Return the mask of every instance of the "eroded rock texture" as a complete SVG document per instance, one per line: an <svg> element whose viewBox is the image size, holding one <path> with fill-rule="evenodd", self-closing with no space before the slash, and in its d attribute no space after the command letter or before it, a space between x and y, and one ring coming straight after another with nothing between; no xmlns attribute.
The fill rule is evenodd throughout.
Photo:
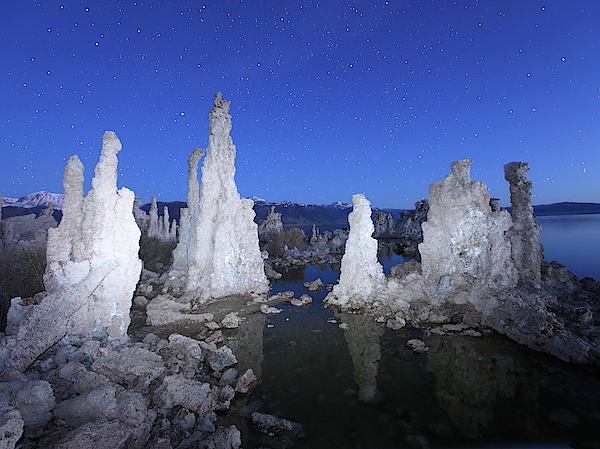
<svg viewBox="0 0 600 449"><path fill-rule="evenodd" d="M518 277L511 259L511 245L504 235L512 226L511 216L505 211L492 211L489 194L484 183L472 180L470 176L471 160L464 159L452 162L452 172L444 179L436 182L430 186L428 219L422 225L424 240L419 246L422 260L422 273L431 280L446 278L452 283L462 283L472 279L482 279L499 286L511 286L516 284Z"/></svg>
<svg viewBox="0 0 600 449"><path fill-rule="evenodd" d="M354 209L348 216L350 231L345 250L341 263L340 279L326 299L328 303L346 308L361 307L371 298L376 290L382 287L385 278L383 269L377 258L377 242L372 236L374 227L371 217L370 203L363 194L355 194L353 198Z"/></svg>
<svg viewBox="0 0 600 449"><path fill-rule="evenodd" d="M275 206L272 206L265 220L258 224L258 229L259 237L266 237L270 234L274 234L279 233L284 231L283 224L281 218L282 214L275 212Z"/></svg>
<svg viewBox="0 0 600 449"><path fill-rule="evenodd" d="M533 183L526 176L530 167L530 163L520 162L512 162L504 166L505 178L510 184L511 212L513 223L513 227L507 234L512 247L512 259L519 272L521 281L539 287L541 280L541 265L543 258L543 248L539 241L542 230L534 217L531 202L532 196L530 192Z"/></svg>
<svg viewBox="0 0 600 449"><path fill-rule="evenodd" d="M40 304L30 307L26 314L16 314L23 317L23 322L13 327L15 334L6 338L0 343L0 364L3 371L22 371L41 353L65 335L89 336L99 332L121 340L127 340L127 329L130 323L129 314L133 293L141 271L141 262L138 257L140 232L132 213L134 193L124 187L116 191L117 171L117 154L122 146L115 133L108 131L103 136L101 158L96 167L91 191L83 198L83 166L76 156L72 156L66 164L63 181L65 195L62 220L58 228L50 228L48 232L47 267L44 276L46 295ZM17 302L13 302L13 307L22 307Z"/></svg>
<svg viewBox="0 0 600 449"><path fill-rule="evenodd" d="M81 308L69 317L69 334L85 336L97 329L105 329L112 338L126 339L132 296L141 271L141 262L138 257L140 232L132 212L134 193L126 188L117 189L117 154L123 146L114 132L108 131L102 137L102 150L92 183L92 187L87 196L83 198L83 166L76 156L72 157L66 165L64 181L65 198L63 206L63 218L58 228L49 230L47 253L47 267L44 277L46 291L51 294L84 282L89 275L98 270L104 270L110 265L114 266L94 289L92 296L84 300Z"/></svg>
<svg viewBox="0 0 600 449"><path fill-rule="evenodd" d="M381 211L375 211L373 215L374 230L373 237L376 238L382 238L389 237L393 235L394 228L393 223L393 219L392 215Z"/></svg>
<svg viewBox="0 0 600 449"><path fill-rule="evenodd" d="M230 136L231 118L229 114L230 102L223 100L219 92L214 99L214 107L209 114L209 130L208 145L202 169L202 184L198 187L197 180L193 180L194 166L201 155L201 150L195 150L190 159L190 174L188 198L188 211L182 215L182 228L187 227L182 234L182 246L174 252L174 269L183 272L185 279L185 298L194 303L205 303L211 300L233 295L254 296L266 294L268 287L259 246L257 226L254 222L253 200L240 198L234 179L236 150Z"/></svg>

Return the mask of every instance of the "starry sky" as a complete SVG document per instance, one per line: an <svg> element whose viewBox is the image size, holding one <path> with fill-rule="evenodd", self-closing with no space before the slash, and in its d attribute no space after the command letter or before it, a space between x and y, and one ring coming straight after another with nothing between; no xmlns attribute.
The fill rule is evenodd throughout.
<svg viewBox="0 0 600 449"><path fill-rule="evenodd" d="M530 162L535 205L564 201L600 202L600 3L596 0L515 0L307 1L23 0L4 2L0 23L0 152L0 194L13 198L40 190L62 193L62 172L67 158L76 153L85 165L88 189L105 130L114 130L124 145L119 155L120 185L131 188L144 203L156 194L160 201L186 200L187 157L193 148L207 146L207 115L217 90L232 103L233 141L237 148L236 181L241 195L314 204L351 201L352 193L364 193L375 207L408 208L428 195L429 184L447 175L451 161L466 157L473 159L472 177L487 183L491 195L509 206L508 184L503 178L503 164L517 160Z"/></svg>

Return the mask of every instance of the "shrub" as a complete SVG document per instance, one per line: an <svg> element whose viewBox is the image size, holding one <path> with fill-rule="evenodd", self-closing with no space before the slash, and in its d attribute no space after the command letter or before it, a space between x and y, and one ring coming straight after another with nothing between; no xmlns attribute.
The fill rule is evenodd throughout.
<svg viewBox="0 0 600 449"><path fill-rule="evenodd" d="M265 246L266 249L270 256L277 257L282 257L284 254L284 249L287 244L288 249L296 248L300 250L304 250L306 246L306 237L303 231L298 228L292 228L287 231L271 234L269 234L270 240Z"/></svg>
<svg viewBox="0 0 600 449"><path fill-rule="evenodd" d="M165 242L154 237L149 237L144 234L140 240L140 245L139 256L143 263L145 268L152 271L162 271L169 267L172 263L172 253L178 243L174 240Z"/></svg>
<svg viewBox="0 0 600 449"><path fill-rule="evenodd" d="M7 250L0 251L0 329L3 330L6 324L6 315L10 306L10 300L15 297L28 298L44 290L43 277L46 265L45 248L41 247L19 247Z"/></svg>

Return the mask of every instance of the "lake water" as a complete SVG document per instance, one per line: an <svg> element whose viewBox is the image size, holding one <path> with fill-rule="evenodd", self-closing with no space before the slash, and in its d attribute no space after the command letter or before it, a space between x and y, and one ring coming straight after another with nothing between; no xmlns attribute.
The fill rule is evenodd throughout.
<svg viewBox="0 0 600 449"><path fill-rule="evenodd" d="M600 214L590 214L588 215L565 215L537 217L537 221L541 225L543 230L540 240L544 247L544 258L548 261L556 260L564 265L580 278L591 277L600 281L600 257L599 253L600 247Z"/></svg>
<svg viewBox="0 0 600 449"><path fill-rule="evenodd" d="M244 352L251 361L239 363L254 367L260 379L256 389L239 404L303 424L305 438L289 440L259 434L241 424L245 449L264 447L325 448L481 448L543 448L549 447L600 448L600 369L566 364L552 357L532 351L496 334L480 337L434 336L423 339L430 349L427 354L415 355L405 349L405 341L420 336L419 330L409 328L394 332L364 316L335 313L321 304L328 291L324 288L312 295L314 302L307 308L279 305L283 312L277 315L249 317L246 324L253 331L241 329L240 345L254 335ZM600 279L597 249L600 242L600 215L583 216L541 217L546 259L560 261L580 277L593 276ZM308 267L304 270L292 270L273 286L272 292L294 290L297 297L308 292L301 283L320 277L324 283L336 283L339 273L330 268ZM381 256L385 269L405 259L388 251ZM359 399L362 395L374 397L368 403ZM340 328L339 323L349 324L347 331Z"/></svg>

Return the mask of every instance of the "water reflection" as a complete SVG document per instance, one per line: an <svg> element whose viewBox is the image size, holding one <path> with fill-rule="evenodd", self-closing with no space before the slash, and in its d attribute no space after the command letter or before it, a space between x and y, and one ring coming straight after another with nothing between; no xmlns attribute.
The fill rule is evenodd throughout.
<svg viewBox="0 0 600 449"><path fill-rule="evenodd" d="M499 397L507 400L514 399L514 418L511 425L515 430L526 435L538 435L536 423L539 417L538 385L540 380L536 371L528 369L503 348L499 340L461 336L432 336L428 341L430 348L427 358L427 369L434 373L437 403L448 412L454 426L467 438L477 440L482 437L482 432L494 418L494 413Z"/></svg>
<svg viewBox="0 0 600 449"><path fill-rule="evenodd" d="M259 314L249 316L239 329L228 334L228 343L238 356L240 373L250 366L259 377L259 383L255 390L237 404L238 410L246 406L304 424L306 437L288 444L297 448L329 447L333 448L454 447L559 444L592 449L600 439L600 369L565 364L552 357L532 351L496 334L479 337L457 336L423 336L430 352L418 355L407 350L404 343L415 334L407 334L411 329L393 332L365 315L342 313L325 308L321 302L327 292L324 288L312 295L314 303L306 308L281 304L282 313L270 317ZM321 277L325 283L335 282L337 272L311 266L302 277L284 278L273 291L294 290L297 297L308 292L301 283ZM244 435L244 449L262 447L265 443L252 438L252 429L244 422L236 423Z"/></svg>
<svg viewBox="0 0 600 449"><path fill-rule="evenodd" d="M384 332L384 328L382 324L375 321L367 315L346 313L338 311L334 311L336 317L338 317L343 324L344 334L353 365L354 380L359 386L359 399L363 401L368 402L375 398L377 387L377 377L379 366L378 362L381 358L381 347L380 338Z"/></svg>

